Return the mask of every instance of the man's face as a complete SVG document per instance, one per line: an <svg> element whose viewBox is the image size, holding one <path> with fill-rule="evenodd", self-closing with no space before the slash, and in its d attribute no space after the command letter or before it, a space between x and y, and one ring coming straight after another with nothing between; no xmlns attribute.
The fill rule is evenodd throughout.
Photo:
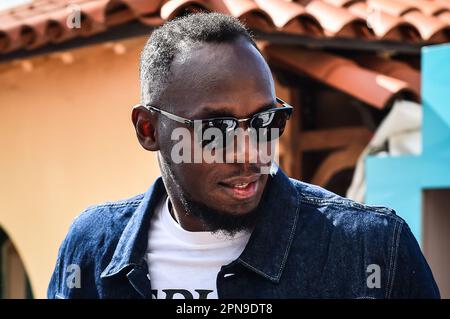
<svg viewBox="0 0 450 319"><path fill-rule="evenodd" d="M200 43L189 49L187 53L176 57L171 68L172 73L171 82L164 94L169 105L165 109L179 116L190 119L203 119L222 116L230 116L238 118L246 118L273 105L275 98L273 81L269 68L260 53L246 40L240 39L232 43L220 44ZM230 215L241 216L253 211L259 204L268 179L267 174L261 174L261 166L268 167L270 163L262 164L254 161L250 163L250 153L255 154L249 143L245 143L237 152L242 152L246 161L242 163L187 163L175 164L171 158L172 147L178 142L171 140L172 130L183 125L160 115L157 132L160 148L159 160L164 181L169 193L174 197L197 203L214 211Z"/></svg>

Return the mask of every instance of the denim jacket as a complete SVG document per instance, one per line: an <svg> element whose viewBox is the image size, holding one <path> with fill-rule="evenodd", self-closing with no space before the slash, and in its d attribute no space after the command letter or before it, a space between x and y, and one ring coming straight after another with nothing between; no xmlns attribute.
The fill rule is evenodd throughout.
<svg viewBox="0 0 450 319"><path fill-rule="evenodd" d="M291 179L279 171L270 178L259 208L262 215L240 257L229 264L223 266L217 276L218 298L440 298L439 291L429 267L417 243L405 221L388 208L367 206L341 197L319 187ZM123 201L98 205L89 208L76 218L60 248L55 269L48 288L48 298L152 298L151 280L145 258L151 217L156 206L166 191L162 179L158 178L146 193Z"/></svg>

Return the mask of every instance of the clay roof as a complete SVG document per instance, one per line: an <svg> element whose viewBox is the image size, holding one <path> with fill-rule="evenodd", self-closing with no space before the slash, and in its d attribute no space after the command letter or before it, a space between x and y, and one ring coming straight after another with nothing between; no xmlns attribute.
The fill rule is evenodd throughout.
<svg viewBox="0 0 450 319"><path fill-rule="evenodd" d="M8 53L23 48L32 49L44 46L50 43L58 43L77 37L86 37L106 30L111 27L135 20L145 25L156 26L167 20L184 14L201 10L216 11L230 14L245 21L250 27L268 32L278 32L298 34L319 38L339 37L361 39L374 41L385 40L416 43L429 42L450 42L450 0L262 0L76 0L36 0L31 3L0 12L0 53ZM80 28L72 28L68 26L67 21L73 13L80 12L81 21Z"/></svg>
<svg viewBox="0 0 450 319"><path fill-rule="evenodd" d="M331 53L287 46L268 45L264 49L264 54L270 63L309 77L348 94L378 109L382 109L388 106L393 99L401 95L416 101L420 100L420 72L401 62L376 57L369 59L359 58L358 62Z"/></svg>
<svg viewBox="0 0 450 319"><path fill-rule="evenodd" d="M30 4L19 6L0 13L0 56L22 49L31 50L50 44L63 42L76 38L82 39L106 31L110 28L135 21L147 26L157 26L168 20L185 14L202 10L223 12L242 19L249 26L269 33L273 32L295 34L319 39L334 38L360 39L366 42L387 40L420 44L431 42L450 42L450 0L300 0L296 1L280 0L77 0L36 0ZM263 52L270 62L295 72L304 74L318 81L342 91L376 108L383 109L397 96L406 94L417 101L420 95L420 72L408 64L385 57L372 55L355 55L349 58L323 51L313 50L291 46L282 46L268 43L262 45ZM80 12L80 28L70 28L66 22L74 12Z"/></svg>

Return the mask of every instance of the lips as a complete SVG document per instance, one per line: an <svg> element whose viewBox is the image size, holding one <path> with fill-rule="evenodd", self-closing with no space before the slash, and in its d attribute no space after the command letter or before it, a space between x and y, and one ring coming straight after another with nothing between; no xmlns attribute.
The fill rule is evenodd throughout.
<svg viewBox="0 0 450 319"><path fill-rule="evenodd" d="M252 176L240 177L236 177L225 180L219 183L219 184L229 196L236 200L248 200L252 198L257 194L259 183L260 175L250 175Z"/></svg>

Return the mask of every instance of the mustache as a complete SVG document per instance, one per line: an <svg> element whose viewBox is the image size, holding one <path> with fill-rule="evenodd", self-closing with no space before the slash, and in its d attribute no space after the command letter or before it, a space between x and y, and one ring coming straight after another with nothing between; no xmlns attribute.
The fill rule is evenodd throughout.
<svg viewBox="0 0 450 319"><path fill-rule="evenodd" d="M259 165L255 163L248 163L246 164L242 164L236 167L236 168L233 172L229 173L225 176L221 176L221 179L233 178L234 177L240 176L257 175L261 174L261 167L266 166L268 165Z"/></svg>

